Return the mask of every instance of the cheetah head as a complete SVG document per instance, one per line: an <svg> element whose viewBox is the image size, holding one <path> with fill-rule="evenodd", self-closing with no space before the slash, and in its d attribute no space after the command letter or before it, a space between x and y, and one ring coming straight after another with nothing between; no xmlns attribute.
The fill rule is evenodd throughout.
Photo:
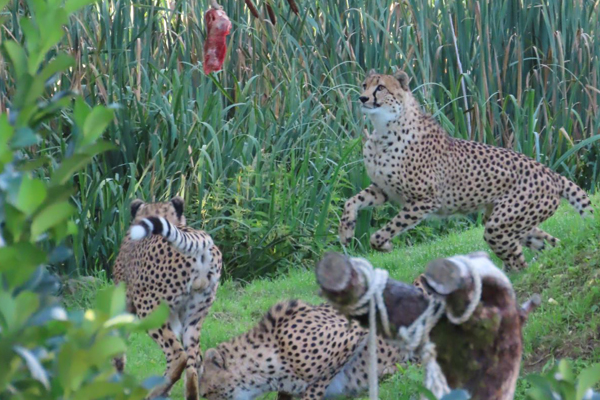
<svg viewBox="0 0 600 400"><path fill-rule="evenodd" d="M164 218L175 225L182 226L186 225L186 219L183 214L184 202L182 198L178 196L172 198L169 202L149 203L144 203L142 200L138 199L132 201L130 207L132 221L138 220L152 216L159 216Z"/></svg>
<svg viewBox="0 0 600 400"><path fill-rule="evenodd" d="M200 398L205 398L211 400L234 400L250 398L251 397L245 397L243 393L237 393L241 390L235 387L235 381L234 372L228 366L225 359L222 354L218 349L212 348L207 350L204 357L203 366L204 372L200 374L199 385Z"/></svg>
<svg viewBox="0 0 600 400"><path fill-rule="evenodd" d="M363 90L359 98L362 107L362 111L373 119L375 118L379 119L383 118L391 120L397 119L414 100L409 87L409 76L403 71L398 69L394 75L387 75L379 74L374 70L369 71L362 85Z"/></svg>

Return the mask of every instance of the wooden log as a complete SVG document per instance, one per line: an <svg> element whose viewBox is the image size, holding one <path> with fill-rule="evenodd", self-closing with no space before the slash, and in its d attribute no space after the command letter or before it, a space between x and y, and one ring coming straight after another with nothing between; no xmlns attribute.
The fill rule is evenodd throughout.
<svg viewBox="0 0 600 400"><path fill-rule="evenodd" d="M367 289L367 283L365 277L353 267L349 257L333 252L327 252L316 266L316 277L321 289L321 293L326 297L333 307L345 314L348 305L355 304L365 293ZM383 294L384 301L388 314L391 330L396 333L399 327L410 325L426 308L428 304L428 299L422 292L413 286L405 283L389 279ZM363 326L368 327L368 314L355 317ZM377 318L379 332L383 331L380 325L380 319Z"/></svg>
<svg viewBox="0 0 600 400"><path fill-rule="evenodd" d="M519 370L522 353L522 325L531 311L539 305L539 296L533 298L521 307L516 302L512 286L504 274L493 265L485 253L468 254L469 262L481 263L482 292L480 302L469 320L459 325L452 324L444 315L431 332L431 339L436 345L438 362L450 386L455 389L462 388L468 391L474 400L512 400ZM343 312L352 304L356 303L367 290L365 277L353 266L350 259L340 254L327 253L317 265L315 273L323 294L333 306ZM469 270L451 258L432 261L420 279L429 295L445 297L447 309L455 315L461 315L468 305L475 288L475 281ZM399 326L409 326L427 307L428 301L421 291L411 285L389 279L383 294L394 336ZM354 317L363 326L368 327L368 316Z"/></svg>

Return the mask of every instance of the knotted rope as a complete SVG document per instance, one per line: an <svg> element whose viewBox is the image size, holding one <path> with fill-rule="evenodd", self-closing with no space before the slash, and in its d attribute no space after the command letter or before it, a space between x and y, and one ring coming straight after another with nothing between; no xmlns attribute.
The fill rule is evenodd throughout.
<svg viewBox="0 0 600 400"><path fill-rule="evenodd" d="M434 296L430 297L427 309L408 327L399 327L397 334L397 339L392 339L402 350L411 353L419 350L421 361L425 368L424 386L438 398L450 392L446 379L436 359L437 355L434 343L430 342L429 335L445 311L449 321L454 324L462 324L470 318L480 301L482 287L481 276L469 258L462 256L454 256L448 260L467 270L472 276L474 283L474 290L469 303L463 314L456 317L446 306L445 300ZM369 400L378 400L377 347L377 327L376 314L379 310L380 320L386 338L392 338L387 310L383 298L383 294L389 275L386 270L375 268L366 260L362 258L351 258L350 262L366 278L367 290L356 304L344 307L341 311L345 314L351 316L359 316L369 312L369 331L368 335L369 357Z"/></svg>

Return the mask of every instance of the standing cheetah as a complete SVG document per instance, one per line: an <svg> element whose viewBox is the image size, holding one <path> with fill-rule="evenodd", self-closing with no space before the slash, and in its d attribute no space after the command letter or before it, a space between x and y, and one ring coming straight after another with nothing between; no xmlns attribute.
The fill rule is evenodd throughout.
<svg viewBox="0 0 600 400"><path fill-rule="evenodd" d="M373 234L370 239L372 248L381 251L391 251L393 237L412 228L429 216L442 216L484 210L485 241L510 270L526 267L522 249L523 245L535 250L543 250L546 241L555 246L558 240L537 227L542 222L552 215L559 205L561 197L566 198L582 215L587 212L592 213L590 201L586 193L572 182L532 159L510 150L450 137L432 117L422 112L419 104L410 91L408 74L398 71L394 76L377 74L373 69L367 75L360 98L363 111L370 117L375 129L364 145L363 155L367 172L372 181L371 185L347 201L339 229L341 243L347 245L353 236L358 212L362 208L380 205L390 200L402 203L402 211L383 228Z"/></svg>
<svg viewBox="0 0 600 400"><path fill-rule="evenodd" d="M276 304L268 311L259 324L250 331L205 352L204 370L200 382L200 394L210 400L252 400L265 393L279 392L278 400L286 400L297 397L305 400L312 399L335 398L341 396L355 396L368 388L368 375L369 355L367 341L367 331L354 322L349 325L348 320L327 304L316 306L294 300ZM379 338L377 349L378 374L380 378L396 372L396 365L405 360L398 348Z"/></svg>
<svg viewBox="0 0 600 400"><path fill-rule="evenodd" d="M170 308L169 320L160 328L149 331L149 335L161 348L167 360L165 375L167 382L153 391L151 397L166 395L185 369L185 391L187 400L198 400L198 374L202 361L199 343L201 326L215 298L222 267L222 255L207 233L187 227L183 209L183 199L176 197L169 202L146 204L140 200L133 201L131 205L132 224L121 246L113 271L114 283L125 282L127 290L127 310L144 318L164 300ZM125 357L114 360L119 371L124 370Z"/></svg>

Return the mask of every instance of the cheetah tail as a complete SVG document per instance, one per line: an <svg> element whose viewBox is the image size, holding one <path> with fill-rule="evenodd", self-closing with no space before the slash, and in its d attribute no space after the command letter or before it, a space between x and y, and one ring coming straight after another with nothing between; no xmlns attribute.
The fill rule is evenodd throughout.
<svg viewBox="0 0 600 400"><path fill-rule="evenodd" d="M138 241L154 234L163 236L168 241L178 250L185 255L193 257L199 257L203 256L207 257L209 262L211 258L210 250L214 244L212 238L206 233L199 231L182 231L163 217L148 217L132 225L129 236L134 241Z"/></svg>
<svg viewBox="0 0 600 400"><path fill-rule="evenodd" d="M561 194L562 197L568 200L568 201L582 216L589 215L593 215L593 209L591 205L591 202L586 192L574 183L565 177L561 176L563 187Z"/></svg>

